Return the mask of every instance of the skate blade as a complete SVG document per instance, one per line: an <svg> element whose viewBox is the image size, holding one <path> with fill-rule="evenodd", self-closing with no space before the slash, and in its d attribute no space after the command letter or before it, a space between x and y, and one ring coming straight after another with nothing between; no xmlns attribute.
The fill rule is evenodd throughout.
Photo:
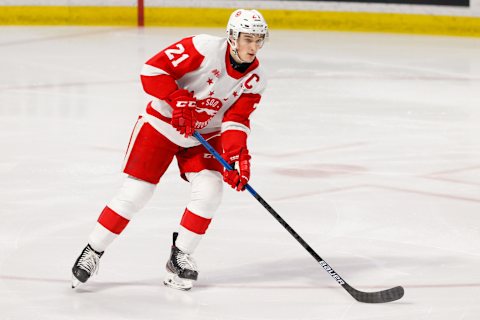
<svg viewBox="0 0 480 320"><path fill-rule="evenodd" d="M174 289L186 291L190 290L193 286L193 280L179 278L178 275L168 272L164 280L164 285Z"/></svg>
<svg viewBox="0 0 480 320"><path fill-rule="evenodd" d="M72 284L71 282L72 289L74 289L78 287L78 286L82 284L82 282L80 282L73 274L72 277Z"/></svg>

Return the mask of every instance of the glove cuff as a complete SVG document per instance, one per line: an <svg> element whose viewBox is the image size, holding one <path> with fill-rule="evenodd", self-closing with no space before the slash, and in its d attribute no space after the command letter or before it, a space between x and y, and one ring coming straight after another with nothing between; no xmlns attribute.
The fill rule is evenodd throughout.
<svg viewBox="0 0 480 320"><path fill-rule="evenodd" d="M176 100L177 100L182 97L185 97L192 98L193 96L188 90L184 89L177 89L168 95L165 99L166 102L173 108L177 108L176 104Z"/></svg>
<svg viewBox="0 0 480 320"><path fill-rule="evenodd" d="M245 132L238 130L229 130L224 132L223 132L221 136L222 142L222 146L225 153L229 153L230 152L239 150L243 148L243 149L247 149L247 135Z"/></svg>

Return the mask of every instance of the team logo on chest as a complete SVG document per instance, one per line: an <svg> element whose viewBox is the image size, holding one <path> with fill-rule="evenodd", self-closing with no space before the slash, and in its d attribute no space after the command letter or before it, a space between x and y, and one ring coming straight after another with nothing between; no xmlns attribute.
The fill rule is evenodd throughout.
<svg viewBox="0 0 480 320"><path fill-rule="evenodd" d="M195 124L195 129L201 129L206 127L211 118L213 118L218 111L222 107L223 103L217 98L210 97L205 99L199 100L197 103L196 112L197 120Z"/></svg>

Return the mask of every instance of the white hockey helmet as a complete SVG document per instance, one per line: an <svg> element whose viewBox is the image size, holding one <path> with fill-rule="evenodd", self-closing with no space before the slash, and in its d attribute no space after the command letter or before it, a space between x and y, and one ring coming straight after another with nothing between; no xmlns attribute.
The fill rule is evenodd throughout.
<svg viewBox="0 0 480 320"><path fill-rule="evenodd" d="M236 9L231 15L228 22L226 31L227 33L227 39L231 46L236 47L236 42L238 38L240 33L244 33L264 35L264 39L267 40L269 35L268 30L268 26L266 22L261 13L255 10Z"/></svg>

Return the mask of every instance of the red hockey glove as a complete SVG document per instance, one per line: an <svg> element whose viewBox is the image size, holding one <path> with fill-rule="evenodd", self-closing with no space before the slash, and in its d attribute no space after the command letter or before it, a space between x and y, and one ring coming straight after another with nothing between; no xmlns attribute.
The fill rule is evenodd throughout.
<svg viewBox="0 0 480 320"><path fill-rule="evenodd" d="M224 181L228 183L230 186L238 191L243 191L250 178L250 161L251 157L248 152L248 149L244 148L241 148L236 150L228 152L223 153L222 156L232 167L235 170L224 170L223 177Z"/></svg>
<svg viewBox="0 0 480 320"><path fill-rule="evenodd" d="M173 108L171 124L176 130L186 137L188 137L192 135L194 131L194 126L196 122L196 107L197 101L189 91L182 89L180 89L175 91L168 96L166 100Z"/></svg>

